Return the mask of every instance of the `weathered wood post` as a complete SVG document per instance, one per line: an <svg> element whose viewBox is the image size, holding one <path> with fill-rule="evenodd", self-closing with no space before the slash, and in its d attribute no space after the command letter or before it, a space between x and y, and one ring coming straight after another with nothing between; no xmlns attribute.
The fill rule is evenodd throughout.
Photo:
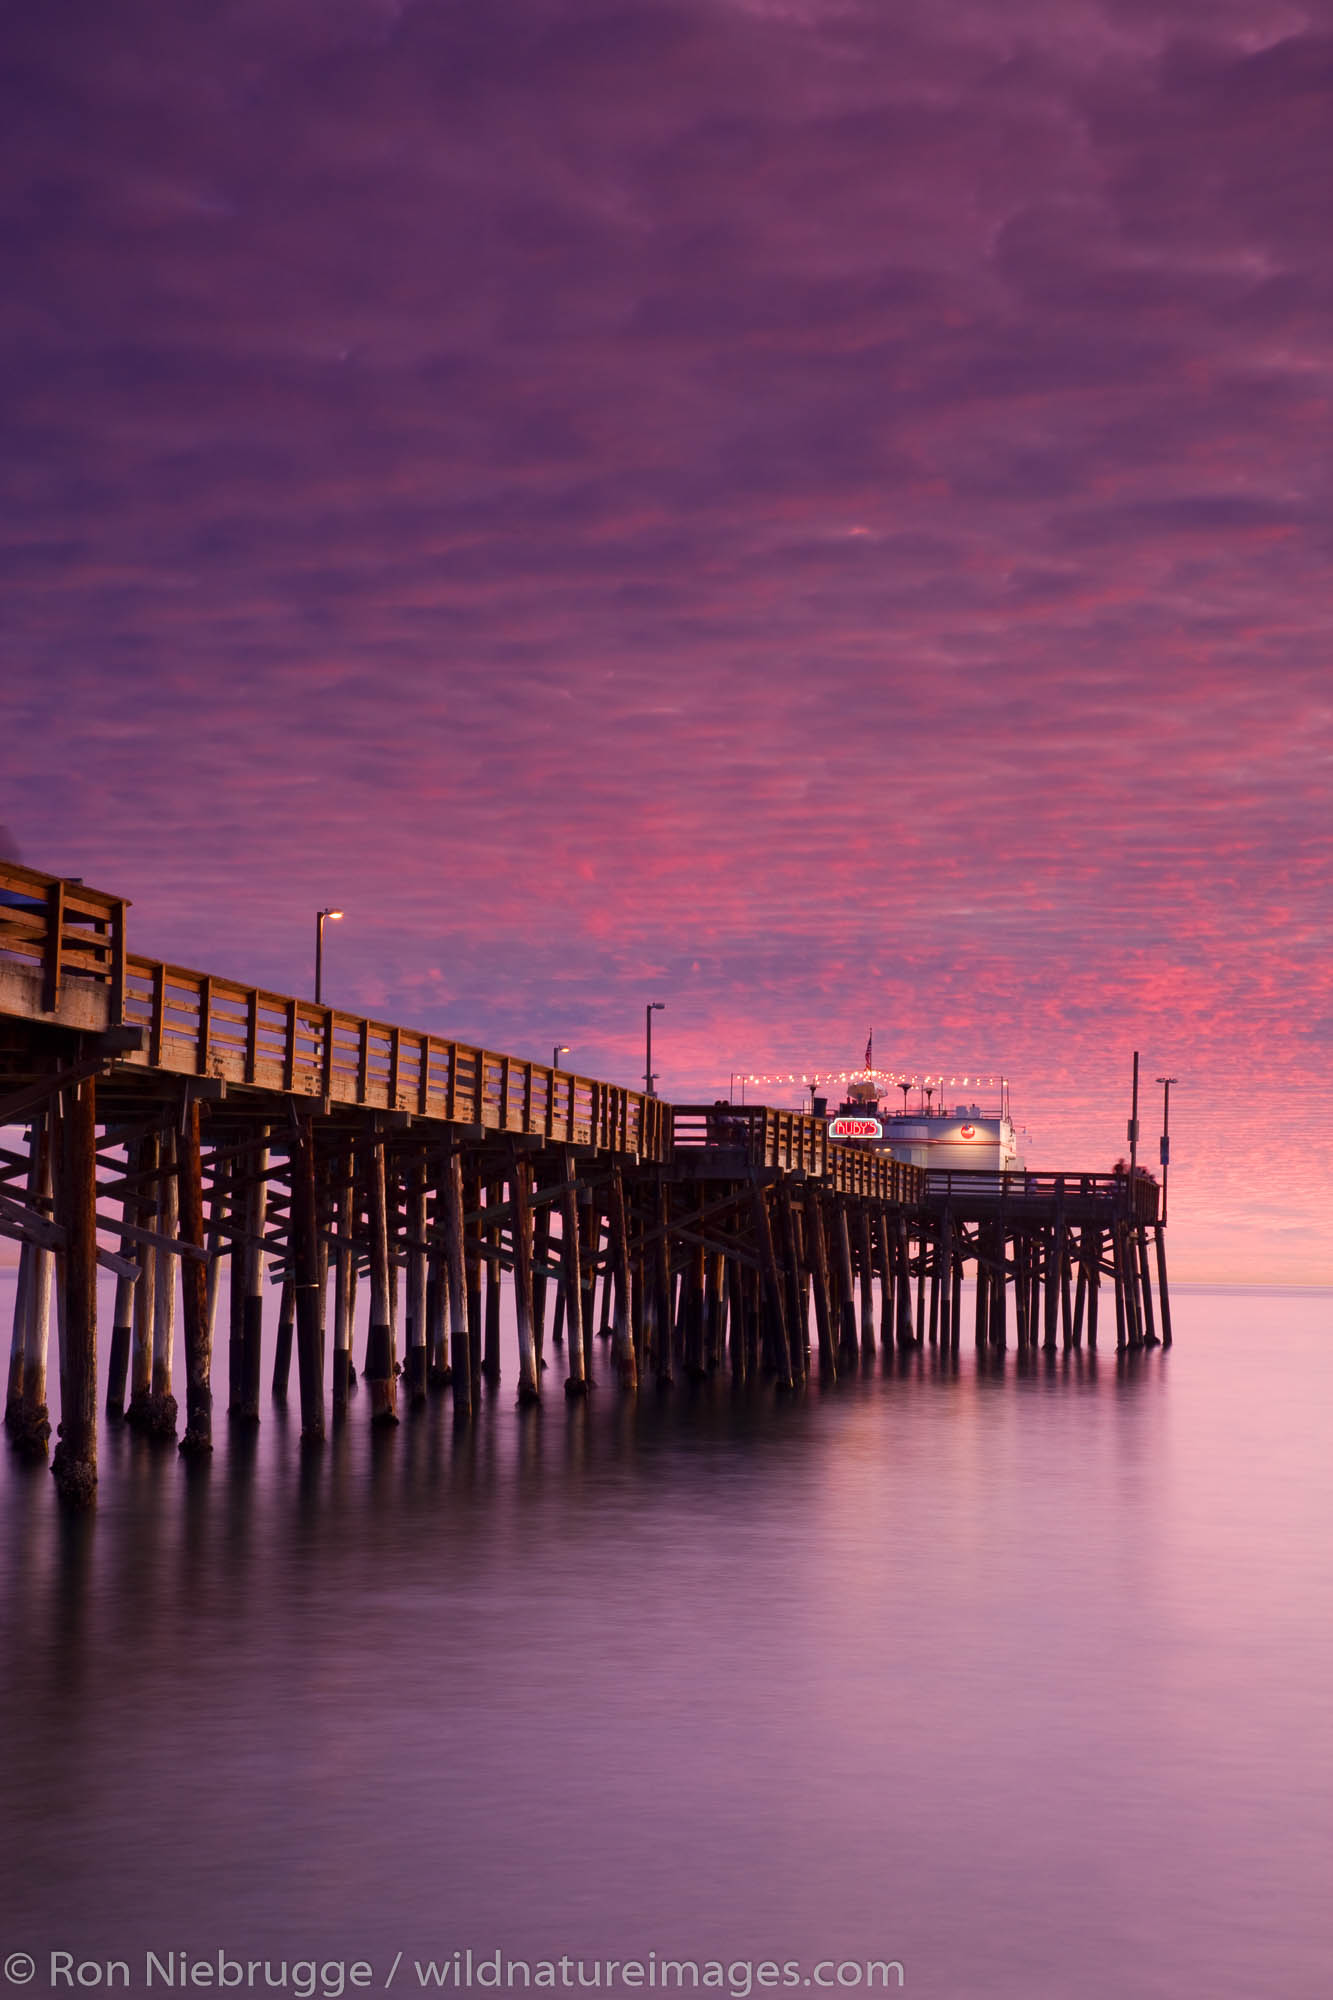
<svg viewBox="0 0 1333 2000"><path fill-rule="evenodd" d="M895 1289L897 1317L897 1346L900 1351L910 1349L914 1343L912 1308L910 1253L906 1218L900 1211L896 1217L893 1240L897 1265Z"/></svg>
<svg viewBox="0 0 1333 2000"><path fill-rule="evenodd" d="M797 1226L790 1182L782 1176L775 1187L782 1261L792 1377L796 1384L807 1379L809 1358L808 1303L809 1294L797 1242Z"/></svg>
<svg viewBox="0 0 1333 2000"><path fill-rule="evenodd" d="M820 1377L829 1381L836 1379L837 1363L830 1308L828 1263L820 1191L815 1180L807 1179L803 1193L803 1204L805 1217L807 1262L813 1290Z"/></svg>
<svg viewBox="0 0 1333 2000"><path fill-rule="evenodd" d="M1116 1350L1123 1350L1128 1346L1127 1329L1128 1322L1123 1247L1123 1232L1118 1219L1112 1223L1109 1233L1113 1274L1116 1317Z"/></svg>
<svg viewBox="0 0 1333 2000"><path fill-rule="evenodd" d="M519 1355L518 1403L525 1406L536 1404L540 1398L533 1320L533 1220L531 1204L531 1166L525 1154L517 1153L510 1171L515 1312Z"/></svg>
<svg viewBox="0 0 1333 2000"><path fill-rule="evenodd" d="M445 1141L441 1187L445 1244L445 1262L449 1292L452 1388L455 1417L460 1420L472 1418L474 1393L464 1232L464 1186L460 1151L452 1142Z"/></svg>
<svg viewBox="0 0 1333 2000"><path fill-rule="evenodd" d="M622 1174L618 1166L612 1166L608 1195L608 1215L610 1230L610 1257L615 1289L614 1354L623 1387L637 1389L637 1358L631 1324L631 1280L629 1236Z"/></svg>
<svg viewBox="0 0 1333 2000"><path fill-rule="evenodd" d="M727 1277L729 1297L729 1365L734 1385L743 1386L747 1378L747 1361L745 1329L744 1269L737 1257L727 1259Z"/></svg>
<svg viewBox="0 0 1333 2000"><path fill-rule="evenodd" d="M939 1271L940 1318L940 1339L942 1352L952 1352L955 1331L954 1286L953 1218L951 1208L946 1204L940 1220L937 1256Z"/></svg>
<svg viewBox="0 0 1333 2000"><path fill-rule="evenodd" d="M387 1204L385 1146L382 1134L376 1131L371 1137L367 1152L368 1212L370 1244L371 1307L364 1375L370 1392L371 1422L387 1426L396 1423L396 1368L391 1315L389 1226Z"/></svg>
<svg viewBox="0 0 1333 2000"><path fill-rule="evenodd" d="M887 1357L894 1346L894 1284L887 1208L881 1203L875 1211L875 1254L880 1285L880 1342L883 1353Z"/></svg>
<svg viewBox="0 0 1333 2000"><path fill-rule="evenodd" d="M470 1164L463 1171L463 1205L465 1215L473 1219L465 1224L464 1248L467 1304L466 1323L469 1335L469 1364L473 1405L479 1400L481 1373L483 1313L482 1273L482 1183L479 1169Z"/></svg>
<svg viewBox="0 0 1333 2000"><path fill-rule="evenodd" d="M579 1236L581 1283L581 1315L583 1334L584 1375L587 1386L593 1386L596 1268L600 1249L601 1219L595 1192L589 1187L579 1197Z"/></svg>
<svg viewBox="0 0 1333 2000"><path fill-rule="evenodd" d="M289 1275L283 1279L280 1288L278 1325L276 1335L271 1392L274 1402L285 1403L287 1398L294 1341L295 1304L292 1279Z"/></svg>
<svg viewBox="0 0 1333 2000"><path fill-rule="evenodd" d="M1099 1224L1091 1230L1091 1255L1088 1267L1087 1330L1087 1343L1089 1350L1095 1350L1097 1345L1098 1313L1102 1270L1102 1232Z"/></svg>
<svg viewBox="0 0 1333 2000"><path fill-rule="evenodd" d="M16 1428L19 1420L22 1400L23 1368L32 1244L25 1238L20 1247L15 1293L4 1427L11 1432ZM32 1173L29 1177L29 1203L32 1198Z"/></svg>
<svg viewBox="0 0 1333 2000"><path fill-rule="evenodd" d="M1144 1344L1151 1347L1159 1344L1155 1323L1149 1259L1145 1225L1140 1221L1134 1231L1139 1281L1143 1312L1143 1332Z"/></svg>
<svg viewBox="0 0 1333 2000"><path fill-rule="evenodd" d="M66 1234L63 1261L64 1327L61 1392L61 1434L51 1465L60 1499L69 1506L86 1507L93 1499L97 1482L96 1219L96 1101L94 1080L90 1078L64 1091L59 1127L60 1149L60 1220Z"/></svg>
<svg viewBox="0 0 1333 2000"><path fill-rule="evenodd" d="M135 1278L122 1271L117 1277L109 1362L106 1414L118 1422L124 1418L133 1327ZM124 1223L133 1226L136 1197L132 1185L127 1185L121 1202ZM132 1237L123 1234L120 1241L120 1256L127 1262L135 1262L135 1250ZM124 1172L128 1182L133 1172L134 1150L127 1144L124 1150Z"/></svg>
<svg viewBox="0 0 1333 2000"><path fill-rule="evenodd" d="M151 1427L151 1411L157 1259L152 1244L140 1243L135 1250L140 1273L135 1286L128 1423L139 1430ZM139 1142L136 1170L140 1188L136 1217L139 1228L156 1231L158 1221L158 1197L156 1175L158 1160L158 1135L148 1131Z"/></svg>
<svg viewBox="0 0 1333 2000"><path fill-rule="evenodd" d="M751 1205L759 1257L765 1322L777 1386L781 1389L792 1388L792 1366L781 1279L776 1260L765 1188L756 1181L752 1186Z"/></svg>
<svg viewBox="0 0 1333 2000"><path fill-rule="evenodd" d="M655 1356L656 1378L659 1386L669 1386L673 1379L671 1274L670 1267L670 1230L671 1216L670 1195L666 1180L659 1179L657 1197L657 1223L654 1246L654 1307L656 1352Z"/></svg>
<svg viewBox="0 0 1333 2000"><path fill-rule="evenodd" d="M500 1209L503 1199L503 1184L492 1180L486 1186L486 1206L488 1217L485 1226L485 1242L488 1253L485 1260L485 1310L483 1355L481 1365L481 1377L493 1389L501 1380L501 1359L500 1350L502 1273L500 1260L501 1246L501 1228L499 1222L490 1219L490 1211Z"/></svg>
<svg viewBox="0 0 1333 2000"><path fill-rule="evenodd" d="M313 1122L306 1118L293 1139L290 1160L290 1248L296 1309L298 1366L301 1400L303 1441L321 1442L325 1436L325 1425L319 1260L319 1223ZM381 1222L383 1226L383 1152L376 1148L379 1165L378 1183Z"/></svg>
<svg viewBox="0 0 1333 2000"><path fill-rule="evenodd" d="M585 1395L587 1390L580 1248L580 1222L572 1153L567 1149L560 1149L562 1179L560 1202L562 1226L562 1287L568 1336L569 1373L565 1383L565 1395L572 1399Z"/></svg>
<svg viewBox="0 0 1333 2000"><path fill-rule="evenodd" d="M407 1162L406 1175L407 1301L407 1345L405 1378L411 1407L420 1408L427 1402L428 1338L426 1315L428 1250L426 1240L427 1215L426 1162L422 1154Z"/></svg>
<svg viewBox="0 0 1333 2000"><path fill-rule="evenodd" d="M22 1307L22 1344L19 1369L20 1393L12 1428L15 1444L24 1456L42 1460L47 1454L50 1426L47 1402L47 1380L51 1299L56 1270L55 1253L48 1247L28 1242L26 1281L16 1302L16 1318ZM54 1150L59 1144L59 1115L54 1109L33 1126L28 1177L30 1207L54 1220Z"/></svg>
<svg viewBox="0 0 1333 2000"><path fill-rule="evenodd" d="M211 1161L212 1181L209 1205L209 1224L206 1305L210 1354L214 1346L223 1257L226 1245L225 1226L229 1213L231 1161L216 1159L216 1148Z"/></svg>
<svg viewBox="0 0 1333 2000"><path fill-rule="evenodd" d="M546 1322L546 1303L551 1231L551 1208L549 1203L543 1201L534 1214L533 1281L533 1329L539 1377L545 1364L544 1357Z"/></svg>
<svg viewBox="0 0 1333 2000"><path fill-rule="evenodd" d="M175 1438L179 1406L173 1392L174 1347L176 1312L177 1253L171 1247L177 1236L179 1200L174 1128L168 1125L161 1134L159 1156L162 1173L159 1183L158 1230L164 1240L154 1250L156 1265L154 1302L153 1355L150 1434L163 1440Z"/></svg>
<svg viewBox="0 0 1333 2000"><path fill-rule="evenodd" d="M208 1313L209 1268L203 1258L181 1257L181 1275L186 1377L186 1428L179 1447L185 1455L205 1455L213 1449L211 1376L212 1334ZM205 1250L205 1227L200 1139L200 1106L192 1097L185 1107L177 1147L179 1175L179 1221L181 1242Z"/></svg>
<svg viewBox="0 0 1333 2000"><path fill-rule="evenodd" d="M1155 1225L1155 1243L1158 1278L1158 1288L1162 1327L1162 1344L1165 1349L1172 1345L1172 1335L1163 1224L1159 1221Z"/></svg>
<svg viewBox="0 0 1333 2000"><path fill-rule="evenodd" d="M863 1363L872 1359L876 1349L873 1285L873 1255L869 1211L864 1199L858 1205L858 1247L860 1267L860 1346Z"/></svg>
<svg viewBox="0 0 1333 2000"><path fill-rule="evenodd" d="M990 1302L989 1294L992 1277L989 1262L993 1248L989 1233L984 1224L977 1225L974 1315L974 1345L978 1352L984 1351L988 1341Z"/></svg>
<svg viewBox="0 0 1333 2000"><path fill-rule="evenodd" d="M241 1267L245 1286L240 1325L241 1345L235 1414L244 1422L258 1423L260 1414L263 1300L265 1265L264 1237L268 1221L269 1127L261 1126L257 1134L257 1149L249 1158L250 1177L245 1206L245 1244Z"/></svg>
<svg viewBox="0 0 1333 2000"><path fill-rule="evenodd" d="M996 1225L995 1234L996 1267L991 1288L991 1319L989 1337L990 1345L1000 1351L1004 1351L1007 1344L1007 1330L1010 1248L1006 1226L1003 1219ZM1015 1242L1013 1261L1014 1265L1015 1315L1017 1314L1017 1246Z"/></svg>
<svg viewBox="0 0 1333 2000"><path fill-rule="evenodd" d="M852 1270L846 1196L834 1195L834 1224L833 1231L837 1270L839 1334L839 1363L854 1370L859 1358L859 1352L854 1285Z"/></svg>
<svg viewBox="0 0 1333 2000"><path fill-rule="evenodd" d="M332 1358L332 1410L335 1423L345 1417L350 1397L350 1377L353 1334L352 1313L352 1284L355 1259L355 1225L354 1154L351 1148L343 1148L337 1156L334 1274L334 1331ZM284 1305L288 1294L288 1287L284 1285Z"/></svg>

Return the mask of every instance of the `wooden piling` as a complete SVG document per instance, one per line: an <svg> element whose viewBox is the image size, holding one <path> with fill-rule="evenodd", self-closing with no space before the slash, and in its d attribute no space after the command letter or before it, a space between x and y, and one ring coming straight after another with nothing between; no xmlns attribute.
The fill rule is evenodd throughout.
<svg viewBox="0 0 1333 2000"><path fill-rule="evenodd" d="M869 1211L863 1200L858 1206L858 1248L860 1268L860 1344L862 1361L866 1362L873 1358L876 1346L873 1283L873 1258Z"/></svg>
<svg viewBox="0 0 1333 2000"><path fill-rule="evenodd" d="M12 1432L18 1424L22 1401L23 1361L26 1336L27 1296L30 1285L31 1254L34 1246L26 1239L21 1242L16 1280L5 1413L5 1429ZM29 1178L29 1202L32 1198L32 1174Z"/></svg>
<svg viewBox="0 0 1333 2000"><path fill-rule="evenodd" d="M789 1356L793 1382L799 1384L807 1378L809 1366L809 1333L808 1320L809 1292L797 1241L797 1223L790 1184L784 1177L777 1183L775 1193L777 1207L789 1342Z"/></svg>
<svg viewBox="0 0 1333 2000"><path fill-rule="evenodd" d="M442 1160L441 1189L442 1194L445 1271L449 1291L451 1387L456 1420L470 1419L474 1406L474 1393L464 1230L464 1185L461 1156L457 1148L446 1143Z"/></svg>
<svg viewBox="0 0 1333 2000"><path fill-rule="evenodd" d="M838 1296L838 1348L840 1365L854 1370L859 1358L859 1346L846 1197L835 1195L833 1232Z"/></svg>
<svg viewBox="0 0 1333 2000"><path fill-rule="evenodd" d="M325 1423L318 1236L319 1231L314 1130L312 1120L304 1120L293 1143L290 1161L290 1247L296 1315L296 1337L301 1404L303 1441L318 1442L325 1438ZM377 1144L372 1150L372 1158L378 1160L378 1174L372 1166L371 1184L378 1187L380 1222L380 1247L385 1263L383 1149ZM388 1349L386 1274L379 1272L380 1304L385 1313L382 1349ZM378 1386L392 1394L392 1378ZM389 1419L394 1420L390 1400Z"/></svg>
<svg viewBox="0 0 1333 2000"><path fill-rule="evenodd" d="M1145 1225L1140 1221L1134 1232L1140 1293L1142 1298L1144 1344L1150 1347L1159 1345L1155 1324L1150 1268Z"/></svg>
<svg viewBox="0 0 1333 2000"><path fill-rule="evenodd" d="M422 1408L427 1400L428 1374L427 1281L428 1268L426 1162L423 1154L408 1162L406 1170L407 1306L407 1339L405 1381L411 1407Z"/></svg>
<svg viewBox="0 0 1333 2000"><path fill-rule="evenodd" d="M895 1219L893 1239L896 1267L895 1292L897 1315L897 1346L900 1351L912 1348L913 1340L910 1255L906 1219L900 1212Z"/></svg>
<svg viewBox="0 0 1333 2000"><path fill-rule="evenodd" d="M520 1405L535 1405L540 1399L533 1321L533 1224L531 1204L531 1168L526 1155L517 1154L510 1171L515 1312L519 1353L518 1401Z"/></svg>
<svg viewBox="0 0 1333 2000"><path fill-rule="evenodd" d="M888 1211L881 1203L876 1210L874 1230L875 1252L880 1284L880 1339L881 1349L887 1360L893 1348L895 1332L895 1298L892 1255L890 1245Z"/></svg>
<svg viewBox="0 0 1333 2000"><path fill-rule="evenodd" d="M123 1271L117 1275L109 1360L106 1414L115 1421L123 1420L125 1412L130 1354L132 1344L135 1278ZM124 1223L134 1226L135 1196L132 1187L127 1187L121 1204ZM120 1256L127 1262L133 1262L135 1257L134 1239L126 1233L120 1240ZM127 1178L133 1173L133 1147L126 1145L124 1169Z"/></svg>
<svg viewBox="0 0 1333 2000"><path fill-rule="evenodd" d="M608 1192L609 1248L611 1268L615 1283L614 1330L613 1352L622 1386L629 1389L637 1389L637 1358L631 1324L631 1276L629 1235L622 1173L618 1166L612 1166Z"/></svg>
<svg viewBox="0 0 1333 2000"><path fill-rule="evenodd" d="M1158 1292L1162 1327L1161 1344L1165 1349L1172 1346L1172 1335L1164 1236L1164 1225L1159 1221L1154 1227L1156 1257L1158 1278Z"/></svg>
<svg viewBox="0 0 1333 2000"><path fill-rule="evenodd" d="M465 1224L464 1251L470 1379L472 1384L471 1399L474 1408L479 1401L481 1373L483 1312L482 1273L482 1184L479 1172L470 1159L463 1164L463 1213L473 1219Z"/></svg>
<svg viewBox="0 0 1333 2000"><path fill-rule="evenodd" d="M657 1222L654 1241L654 1272L653 1287L656 1379L660 1387L668 1386L673 1381L670 1251L670 1193L665 1179L659 1179L657 1186Z"/></svg>
<svg viewBox="0 0 1333 2000"><path fill-rule="evenodd" d="M240 1329L241 1344L235 1414L243 1423L258 1423L260 1417L263 1299L265 1268L264 1237L268 1221L268 1173L270 1162L268 1126L261 1126L256 1136L259 1143L254 1153L247 1156L250 1181L244 1206L246 1241L241 1265L244 1287Z"/></svg>
<svg viewBox="0 0 1333 2000"><path fill-rule="evenodd" d="M374 1134L367 1149L368 1216L370 1232L371 1307L364 1375L369 1389L371 1421L380 1425L396 1424L396 1367L391 1316L389 1224L388 1220L385 1147L383 1136Z"/></svg>
<svg viewBox="0 0 1333 2000"><path fill-rule="evenodd" d="M135 1429L150 1429L157 1260L152 1244L140 1242L135 1253L140 1273L135 1284L129 1403L126 1420ZM138 1227L155 1232L158 1220L158 1194L155 1176L158 1162L158 1135L153 1132L144 1133L137 1150L136 1173L139 1178L139 1197L136 1211Z"/></svg>
<svg viewBox="0 0 1333 2000"><path fill-rule="evenodd" d="M51 1249L32 1243L29 1248L27 1281L23 1289L23 1344L21 1362L21 1393L12 1436L21 1455L35 1459L46 1458L51 1428L47 1403L49 1332L52 1294L56 1273L56 1256ZM60 1117L54 1110L34 1125L29 1170L29 1199L32 1206L48 1217L55 1217L55 1153L60 1144Z"/></svg>
<svg viewBox="0 0 1333 2000"><path fill-rule="evenodd" d="M485 1263L485 1301L484 1340L481 1370L482 1379L493 1388L499 1384L501 1377L500 1337L501 1333L501 1294L502 1276L499 1258L501 1246L501 1232L499 1224L488 1219L484 1227L484 1239L488 1254ZM486 1208L488 1212L502 1206L503 1185L492 1180L486 1188Z"/></svg>
<svg viewBox="0 0 1333 2000"><path fill-rule="evenodd" d="M274 1401L281 1404L287 1401L294 1344L295 1302L292 1278L283 1278L280 1288L278 1322L276 1334L271 1392ZM346 1384L344 1380L344 1403L345 1407Z"/></svg>
<svg viewBox="0 0 1333 2000"><path fill-rule="evenodd" d="M65 1340L62 1361L61 1400L61 1435L51 1464L59 1496L66 1505L83 1508L92 1502L97 1482L96 1209L96 1096L92 1077L64 1091L60 1121L60 1219L65 1232L63 1279Z"/></svg>
<svg viewBox="0 0 1333 2000"><path fill-rule="evenodd" d="M752 1187L752 1212L759 1255L765 1325L777 1387L788 1390L792 1385L790 1350L781 1279L776 1260L765 1189L757 1183ZM847 1239L844 1218L843 1243Z"/></svg>
<svg viewBox="0 0 1333 2000"><path fill-rule="evenodd" d="M820 1377L828 1381L836 1380L837 1364L830 1306L828 1260L821 1197L817 1182L808 1178L803 1191L806 1261L813 1292Z"/></svg>
<svg viewBox="0 0 1333 2000"><path fill-rule="evenodd" d="M179 1448L185 1455L205 1455L212 1451L212 1398L211 1385L212 1333L208 1315L208 1267L199 1258L181 1257L182 1308L186 1377L186 1424ZM181 1242L203 1250L206 1242L200 1138L200 1107L197 1099L190 1099L183 1113L177 1144L179 1195L179 1232Z"/></svg>
<svg viewBox="0 0 1333 2000"><path fill-rule="evenodd" d="M574 1181L573 1154L567 1149L561 1149L562 1178L560 1200L562 1231L562 1290L568 1339L568 1374L565 1384L565 1395L572 1399L584 1396L587 1390L584 1335L579 1206Z"/></svg>
<svg viewBox="0 0 1333 2000"><path fill-rule="evenodd" d="M355 1212L354 1151L344 1146L337 1155L335 1226L337 1241L334 1258L334 1333L332 1355L332 1411L335 1424L345 1417L350 1397L351 1361L353 1337L352 1290L355 1261ZM288 1296L288 1287L284 1284L284 1307Z"/></svg>

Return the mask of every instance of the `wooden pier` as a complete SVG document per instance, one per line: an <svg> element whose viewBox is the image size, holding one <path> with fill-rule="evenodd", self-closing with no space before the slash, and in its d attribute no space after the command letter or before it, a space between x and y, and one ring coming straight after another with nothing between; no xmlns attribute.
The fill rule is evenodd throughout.
<svg viewBox="0 0 1333 2000"><path fill-rule="evenodd" d="M146 958L127 950L127 902L76 883L0 862L0 1127L26 1131L22 1149L0 1149L0 1233L20 1245L5 1417L15 1448L42 1457L48 1451L47 1362L52 1304L57 1310L62 1421L53 1466L62 1498L83 1505L96 1491L98 1265L116 1275L106 1414L194 1453L212 1449L215 1345L225 1338L228 1420L253 1425L261 1416L265 1284L278 1292L270 1394L285 1399L295 1358L303 1437L318 1441L360 1393L377 1424L446 1391L464 1424L501 1381L501 1276L512 1276L520 1405L538 1404L553 1353L562 1353L564 1395L580 1398L603 1372L625 1389L728 1371L736 1384L764 1380L787 1390L921 1346L958 1354L966 1267L973 1267L976 1345L1028 1349L1096 1347L1102 1278L1111 1279L1118 1349L1171 1342L1158 1184L1147 1174L932 1174L828 1137L824 1119L764 1107L678 1106L618 1086ZM364 1346L353 1355L358 1296L369 1305ZM227 1325L218 1329L222 1268L229 1272Z"/></svg>

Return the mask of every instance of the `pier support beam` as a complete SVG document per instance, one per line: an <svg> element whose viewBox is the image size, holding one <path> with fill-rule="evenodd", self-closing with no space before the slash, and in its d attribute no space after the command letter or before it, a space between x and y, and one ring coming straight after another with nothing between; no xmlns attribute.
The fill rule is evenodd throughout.
<svg viewBox="0 0 1333 2000"><path fill-rule="evenodd" d="M470 1419L474 1409L474 1390L464 1234L464 1188L461 1157L456 1147L446 1146L441 1183L445 1245L445 1267L450 1303L450 1352L453 1404L456 1421Z"/></svg>
<svg viewBox="0 0 1333 2000"><path fill-rule="evenodd" d="M630 1249L623 1181L619 1167L612 1167L608 1197L611 1266L615 1282L614 1327L613 1350L623 1387L637 1389L637 1359L631 1324L631 1288Z"/></svg>
<svg viewBox="0 0 1333 2000"><path fill-rule="evenodd" d="M587 1394L587 1378L585 1363L586 1348L584 1332L579 1207L574 1181L573 1156L567 1149L562 1149L563 1176L560 1200L562 1228L562 1293L565 1309L569 1370L565 1385L565 1396L574 1400ZM659 1340L663 1337L659 1323Z"/></svg>
<svg viewBox="0 0 1333 2000"><path fill-rule="evenodd" d="M518 1403L525 1406L536 1404L540 1397L533 1323L533 1279L532 1268L533 1222L531 1204L531 1168L525 1155L518 1154L511 1170L512 1226L515 1308L519 1354Z"/></svg>
<svg viewBox="0 0 1333 2000"><path fill-rule="evenodd" d="M47 1381L51 1300L56 1271L55 1252L31 1242L26 1245L26 1281L19 1286L20 1297L16 1304L16 1331L21 1310L20 1394L12 1428L14 1443L23 1456L40 1460L46 1457L51 1428L47 1404ZM33 1124L28 1181L30 1205L50 1217L55 1213L54 1152L59 1143L59 1114L54 1110Z"/></svg>
<svg viewBox="0 0 1333 2000"><path fill-rule="evenodd" d="M63 1265L64 1319L61 1392L61 1435L51 1464L59 1496L66 1505L83 1508L93 1501L97 1482L96 1211L96 1109L94 1080L90 1078L63 1092L60 1124L59 1218L66 1232Z"/></svg>
<svg viewBox="0 0 1333 2000"><path fill-rule="evenodd" d="M821 1196L817 1184L812 1180L806 1180L803 1199L807 1265L813 1289L820 1374L823 1380L836 1380L837 1362L830 1307L828 1263Z"/></svg>
<svg viewBox="0 0 1333 2000"><path fill-rule="evenodd" d="M376 1133L367 1148L368 1213L370 1229L370 1263L371 1303L365 1369L372 1422L383 1425L396 1424L396 1360L392 1331L390 1250L387 1199L385 1148L383 1137Z"/></svg>
<svg viewBox="0 0 1333 2000"><path fill-rule="evenodd" d="M211 1385L212 1333L208 1313L208 1271L204 1261L183 1256L181 1274L186 1377L186 1428L179 1447L185 1455L206 1455L213 1450ZM179 1193L179 1220L181 1241L203 1249L206 1244L200 1144L200 1108L196 1099L186 1105L177 1142Z"/></svg>
<svg viewBox="0 0 1333 2000"><path fill-rule="evenodd" d="M303 1441L320 1442L325 1436L318 1201L316 1187L315 1143L312 1122L305 1120L291 1154L290 1248L293 1271ZM378 1179L383 1217L383 1149L375 1148L381 1171Z"/></svg>

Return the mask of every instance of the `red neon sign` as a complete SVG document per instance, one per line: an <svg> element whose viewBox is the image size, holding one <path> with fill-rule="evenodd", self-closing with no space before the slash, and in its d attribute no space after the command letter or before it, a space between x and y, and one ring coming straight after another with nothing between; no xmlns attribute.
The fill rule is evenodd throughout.
<svg viewBox="0 0 1333 2000"><path fill-rule="evenodd" d="M834 1140L855 1138L878 1139L883 1136L883 1129L879 1120L867 1117L839 1116L829 1121L828 1130L829 1137Z"/></svg>
<svg viewBox="0 0 1333 2000"><path fill-rule="evenodd" d="M966 1123L960 1127L960 1137L965 1140L970 1140L976 1136L974 1124Z"/></svg>

